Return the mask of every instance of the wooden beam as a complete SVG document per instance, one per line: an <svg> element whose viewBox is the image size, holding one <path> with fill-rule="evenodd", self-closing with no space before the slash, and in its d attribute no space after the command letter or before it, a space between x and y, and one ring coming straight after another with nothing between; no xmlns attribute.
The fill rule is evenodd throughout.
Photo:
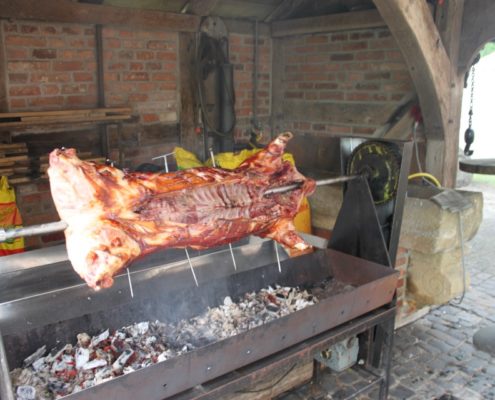
<svg viewBox="0 0 495 400"><path fill-rule="evenodd" d="M180 63L179 67L180 75L180 140L181 146L195 154L201 159L204 157L204 152L203 135L195 133L198 125L196 93L194 68L195 56L195 42L193 33L179 33L179 59Z"/></svg>
<svg viewBox="0 0 495 400"><path fill-rule="evenodd" d="M279 4L264 20L264 22L269 22L274 20L278 20L285 19L290 16L289 15L309 0L281 0Z"/></svg>
<svg viewBox="0 0 495 400"><path fill-rule="evenodd" d="M0 18L7 19L34 20L52 22L96 24L124 26L131 28L157 29L167 31L197 32L200 20L198 16L149 10L138 10L129 8L90 4L64 0L46 0L42 1L36 0L0 0Z"/></svg>
<svg viewBox="0 0 495 400"><path fill-rule="evenodd" d="M364 29L382 27L387 25L380 15L378 11L374 10L368 10L364 11L360 11L304 18L279 21L272 22L272 37L280 37L305 34L310 34L326 32L332 32L348 30Z"/></svg>
<svg viewBox="0 0 495 400"><path fill-rule="evenodd" d="M6 62L4 41L3 34L3 26L4 22L0 20L0 112L4 112L8 111L7 83L6 68Z"/></svg>
<svg viewBox="0 0 495 400"><path fill-rule="evenodd" d="M396 109L396 104L390 103L381 103L335 102L326 102L314 103L305 101L291 100L285 100L282 104L282 114L291 119L318 122L341 124L376 125L381 125L385 123L388 116Z"/></svg>
<svg viewBox="0 0 495 400"><path fill-rule="evenodd" d="M464 9L464 0L450 0L441 4L437 5L437 10L435 16L435 23L438 29L444 46L448 55L452 62L457 62L459 54L462 25Z"/></svg>
<svg viewBox="0 0 495 400"><path fill-rule="evenodd" d="M279 38L272 38L272 57L271 92L272 96L271 101L271 125L272 137L274 137L276 133L281 131L283 127L281 125L283 122L285 116L283 112L284 90L284 80L285 72L284 70L286 63L284 52L283 39Z"/></svg>
<svg viewBox="0 0 495 400"><path fill-rule="evenodd" d="M182 11L191 14L201 16L208 16L213 10L216 6L220 0L189 0L183 8Z"/></svg>
<svg viewBox="0 0 495 400"><path fill-rule="evenodd" d="M458 168L459 140L459 134L461 122L462 100L463 95L464 73L457 68L459 57L461 35L465 1L463 0L450 0L438 6L435 20L445 48L450 60L451 66L450 89L450 103L448 109L449 112L445 135L443 165L443 185L449 187L455 187ZM431 142L427 147L427 158L431 153Z"/></svg>
<svg viewBox="0 0 495 400"><path fill-rule="evenodd" d="M452 64L443 45L429 8L425 1L419 1L412 3L408 0L374 0L374 2L397 42L405 60L417 91L423 116L427 141L432 143L431 151L427 161L429 172L435 175L442 181L452 183L452 173L445 170L445 161L446 151L451 145L445 146L440 150L441 144L453 139L454 134L449 128L449 124L451 101L451 86L455 80L455 76Z"/></svg>
<svg viewBox="0 0 495 400"><path fill-rule="evenodd" d="M476 56L484 45L489 41L495 39L495 25L493 22L495 19L495 2L492 0L477 0L475 1L466 1L464 7L461 38L460 41L460 51L458 63L459 70L464 73L470 66Z"/></svg>
<svg viewBox="0 0 495 400"><path fill-rule="evenodd" d="M253 21L238 19L222 19L229 33L244 34L254 35L254 23ZM258 32L260 36L271 36L270 24L265 23L261 22L258 22Z"/></svg>

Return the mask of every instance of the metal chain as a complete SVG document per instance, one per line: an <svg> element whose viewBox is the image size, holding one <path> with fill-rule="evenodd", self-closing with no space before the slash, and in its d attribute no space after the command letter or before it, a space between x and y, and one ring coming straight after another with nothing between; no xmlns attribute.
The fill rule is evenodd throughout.
<svg viewBox="0 0 495 400"><path fill-rule="evenodd" d="M473 65L471 69L471 85L470 100L469 119L469 123L468 121L469 127L470 128L472 128L473 104L474 96L475 72L475 65Z"/></svg>

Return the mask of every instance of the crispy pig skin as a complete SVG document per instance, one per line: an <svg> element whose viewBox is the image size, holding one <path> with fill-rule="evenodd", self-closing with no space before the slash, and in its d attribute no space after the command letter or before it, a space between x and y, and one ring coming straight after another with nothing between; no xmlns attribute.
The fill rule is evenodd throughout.
<svg viewBox="0 0 495 400"><path fill-rule="evenodd" d="M292 134L287 132L278 136L264 149L245 161L236 169L231 171L218 168L203 167L168 173L152 173L126 172L113 167L79 160L74 149L55 149L50 155L49 175L51 191L60 218L69 225L65 232L68 255L75 270L89 286L96 289L109 287L113 284L113 276L136 258L157 249L170 247L203 249L232 242L251 234L274 239L289 249L304 250L310 247L296 233L292 221L304 197L312 193L316 182L303 176L289 162L281 160L285 147ZM296 182L302 183L298 189L283 193L262 195L268 189Z"/></svg>

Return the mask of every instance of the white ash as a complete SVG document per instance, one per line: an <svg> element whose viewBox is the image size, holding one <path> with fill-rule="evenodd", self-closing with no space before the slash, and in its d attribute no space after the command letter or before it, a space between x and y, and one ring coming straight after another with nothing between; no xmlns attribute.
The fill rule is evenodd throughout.
<svg viewBox="0 0 495 400"><path fill-rule="evenodd" d="M180 355L197 348L241 333L317 303L318 299L309 291L296 288L275 286L263 289L257 293L248 293L236 303L229 297L225 298L222 305L209 309L202 314L189 320L183 320L176 324L167 324L157 321L152 322L148 321L136 323L119 329L114 332L106 330L92 337L85 333L78 334L76 345L67 344L61 349L53 349L47 354L45 345L39 349L25 360L22 368L17 368L10 373L18 400L50 400L59 398L109 380L113 378Z"/></svg>

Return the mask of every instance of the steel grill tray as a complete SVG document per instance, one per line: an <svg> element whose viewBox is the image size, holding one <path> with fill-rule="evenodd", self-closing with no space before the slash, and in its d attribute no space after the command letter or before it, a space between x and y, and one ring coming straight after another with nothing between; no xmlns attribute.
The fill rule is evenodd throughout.
<svg viewBox="0 0 495 400"><path fill-rule="evenodd" d="M46 343L48 349L68 343L75 343L77 333L84 332L94 335L108 328L115 329L137 322L157 319L164 322L175 322L195 316L209 308L221 305L226 295L236 299L248 292L257 291L269 285L298 286L315 285L329 277L355 288L335 294L326 293L319 303L238 335L213 343L179 356L114 379L64 398L89 400L107 398L130 399L163 399L247 365L330 329L390 302L394 295L398 274L390 268L332 250L319 250L311 254L282 261L282 273L278 273L276 261L261 266L251 254L253 248L236 248L236 258L244 267L236 273L228 262L216 263L211 261L217 257L223 261L231 258L226 250L193 259L200 286L195 286L187 265L183 263L173 268L167 265L133 273L134 300L130 298L125 277L117 278L112 288L95 293L83 284L0 304L0 326L10 369L21 366L23 359ZM272 242L264 242L255 246L256 254L274 250ZM243 258L253 260L250 267L243 263Z"/></svg>

